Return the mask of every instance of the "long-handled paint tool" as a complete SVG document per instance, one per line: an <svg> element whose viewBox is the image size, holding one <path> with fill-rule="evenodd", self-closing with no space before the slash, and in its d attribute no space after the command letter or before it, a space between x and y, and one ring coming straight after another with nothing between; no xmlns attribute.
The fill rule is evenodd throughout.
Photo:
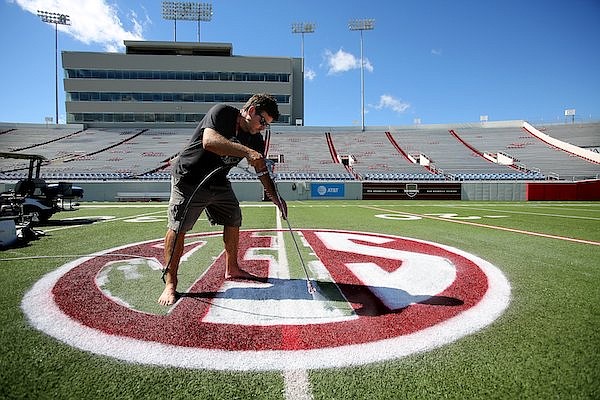
<svg viewBox="0 0 600 400"><path fill-rule="evenodd" d="M287 216L283 216L283 218L286 222L290 233L299 256L301 264L305 274L307 281L307 289L310 294L315 298L317 291L314 285L309 276L309 274L296 239L293 231L291 225Z"/></svg>

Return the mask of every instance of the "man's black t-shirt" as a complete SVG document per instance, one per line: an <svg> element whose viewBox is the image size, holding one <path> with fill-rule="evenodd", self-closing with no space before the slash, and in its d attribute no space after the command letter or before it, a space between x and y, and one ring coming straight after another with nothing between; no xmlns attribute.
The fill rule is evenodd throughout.
<svg viewBox="0 0 600 400"><path fill-rule="evenodd" d="M264 155L265 147L264 139L260 133L252 134L241 131L236 134L236 123L239 112L237 108L224 104L220 104L211 108L196 128L189 142L177 158L172 170L173 177L182 179L188 183L199 183L213 170L225 164L221 156L204 149L202 145L203 129L212 128L223 136L228 139L236 138L242 144ZM226 176L233 165L225 168L211 179L211 183L215 185L225 184L227 180Z"/></svg>

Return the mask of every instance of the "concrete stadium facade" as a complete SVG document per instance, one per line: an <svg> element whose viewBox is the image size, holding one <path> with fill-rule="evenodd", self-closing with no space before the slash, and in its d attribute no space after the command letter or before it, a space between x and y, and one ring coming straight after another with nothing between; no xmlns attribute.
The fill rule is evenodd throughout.
<svg viewBox="0 0 600 400"><path fill-rule="evenodd" d="M77 52L62 51L62 60L65 77L64 81L67 124L80 123L90 127L143 126L195 126L213 104L228 103L240 108L253 93L269 93L275 96L280 107L281 117L277 123L283 125L303 125L304 115L304 93L301 58L279 57L254 57L233 55L232 44L224 43L162 42L150 41L125 41L126 53Z"/></svg>

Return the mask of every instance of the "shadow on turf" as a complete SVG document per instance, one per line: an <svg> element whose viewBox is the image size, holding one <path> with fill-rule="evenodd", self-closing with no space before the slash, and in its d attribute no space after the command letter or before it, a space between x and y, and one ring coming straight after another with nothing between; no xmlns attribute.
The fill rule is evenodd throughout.
<svg viewBox="0 0 600 400"><path fill-rule="evenodd" d="M83 225L92 224L96 222L100 222L104 220L101 218L75 218L73 219L55 220L51 219L42 223L35 224L38 226L66 226Z"/></svg>
<svg viewBox="0 0 600 400"><path fill-rule="evenodd" d="M464 304L463 300L453 297L445 296L413 295L403 290L394 288L372 287L362 285L313 281L316 286L320 301L347 301L352 303L356 314L362 316L375 316L399 312L413 304L450 307L460 306ZM305 279L269 279L265 282L270 285L258 287L230 288L222 292L211 291L180 293L180 298L189 298L208 303L215 298L250 300L309 300L317 298L308 293ZM384 305L374 292L385 293L387 299L392 299L399 307L391 309ZM339 295L341 290L343 296Z"/></svg>

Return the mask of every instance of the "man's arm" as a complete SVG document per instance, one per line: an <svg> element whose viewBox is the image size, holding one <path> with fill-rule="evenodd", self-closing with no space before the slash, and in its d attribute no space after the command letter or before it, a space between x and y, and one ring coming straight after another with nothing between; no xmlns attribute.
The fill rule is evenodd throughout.
<svg viewBox="0 0 600 400"><path fill-rule="evenodd" d="M229 140L212 128L205 128L203 134L203 138L202 140L204 149L221 156L233 156L247 159L249 164L256 167L258 160L263 159L263 155L260 153L240 143Z"/></svg>

